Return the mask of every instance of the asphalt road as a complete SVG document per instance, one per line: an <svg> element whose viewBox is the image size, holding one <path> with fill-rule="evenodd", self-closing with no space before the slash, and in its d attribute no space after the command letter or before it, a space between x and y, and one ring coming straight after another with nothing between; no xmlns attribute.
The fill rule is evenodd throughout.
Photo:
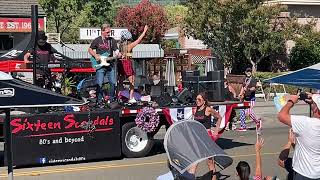
<svg viewBox="0 0 320 180"><path fill-rule="evenodd" d="M14 179L21 180L96 180L147 180L156 179L156 177L167 172L166 161L166 156L163 149L162 140L165 133L163 128L156 136L156 144L151 153L148 157L131 159L125 159L111 160L96 162L74 164L45 167L14 169ZM265 140L265 145L262 151L263 175L276 175L281 179L285 179L286 175L285 171L277 166L277 158L282 146L286 143L288 128L279 123L276 119L276 114L275 109L271 102L258 102L255 110L258 116L263 117L263 136ZM254 148L256 137L254 129L246 132L226 131L218 141L218 145L224 149L234 160L233 164L226 169L221 171L222 178L231 179L236 179L235 171L235 167L239 161L243 160L248 162L251 166L252 171L254 171L254 163L255 159ZM296 114L308 114L308 106L304 105L296 105L292 111ZM204 174L207 170L206 163L202 162L198 169L198 175ZM0 180L7 179L6 174L6 167L0 167Z"/></svg>

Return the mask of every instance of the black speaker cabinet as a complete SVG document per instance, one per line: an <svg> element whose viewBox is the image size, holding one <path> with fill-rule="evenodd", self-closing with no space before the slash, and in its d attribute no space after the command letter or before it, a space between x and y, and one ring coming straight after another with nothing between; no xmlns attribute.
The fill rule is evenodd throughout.
<svg viewBox="0 0 320 180"><path fill-rule="evenodd" d="M194 71L188 70L186 71L182 71L182 80L185 80L189 77L193 77L200 76L200 71Z"/></svg>
<svg viewBox="0 0 320 180"><path fill-rule="evenodd" d="M190 90L186 88L184 88L182 92L177 96L179 102L184 103L182 104L186 104L193 103L195 98L193 93Z"/></svg>
<svg viewBox="0 0 320 180"><path fill-rule="evenodd" d="M155 97L155 102L157 102L157 104L161 107L168 106L173 102L171 97L169 93L165 92L167 93L163 93L160 97Z"/></svg>
<svg viewBox="0 0 320 180"><path fill-rule="evenodd" d="M162 88L161 86L151 86L151 90L150 95L152 97L160 97L161 96Z"/></svg>
<svg viewBox="0 0 320 180"><path fill-rule="evenodd" d="M207 88L203 90L205 90L207 94L208 100L214 102L219 101L223 101L225 100L224 93L225 95L224 88L224 82L222 81L218 82L215 82L207 83L206 87Z"/></svg>
<svg viewBox="0 0 320 180"><path fill-rule="evenodd" d="M224 79L224 71L209 71L211 72L207 72L207 80L210 81L223 81Z"/></svg>

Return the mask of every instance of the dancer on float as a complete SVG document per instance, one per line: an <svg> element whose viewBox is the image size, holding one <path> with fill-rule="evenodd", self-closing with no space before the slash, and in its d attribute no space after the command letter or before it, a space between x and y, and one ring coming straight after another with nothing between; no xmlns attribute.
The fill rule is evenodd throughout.
<svg viewBox="0 0 320 180"><path fill-rule="evenodd" d="M132 37L131 33L127 30L122 31L121 34L121 43L120 47L122 55L122 58L119 64L119 73L122 77L122 79L128 77L128 79L130 83L130 88L129 103L135 103L137 102L135 98L134 97L134 91L135 73L133 68L132 57L132 49L140 43L145 36L148 29L148 25L145 25L144 30L137 40L131 42Z"/></svg>

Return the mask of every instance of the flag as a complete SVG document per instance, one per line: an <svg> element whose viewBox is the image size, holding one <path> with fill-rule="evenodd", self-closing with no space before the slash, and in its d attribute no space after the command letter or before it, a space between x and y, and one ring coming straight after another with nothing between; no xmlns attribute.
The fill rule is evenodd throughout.
<svg viewBox="0 0 320 180"><path fill-rule="evenodd" d="M193 107L183 107L181 108L165 108L164 107L163 112L166 118L170 125L178 121L183 120L188 120L193 118Z"/></svg>
<svg viewBox="0 0 320 180"><path fill-rule="evenodd" d="M181 108L164 108L163 111L162 111L165 116L167 120L170 125L182 120L189 120L193 119L193 114L195 113L196 109L196 107L185 107ZM219 113L222 118L220 126L220 130L218 136L213 136L212 132L210 130L208 133L210 137L213 141L215 141L220 137L228 123L231 115L232 110L234 105L220 105L216 106L210 106ZM215 121L213 115L211 121Z"/></svg>
<svg viewBox="0 0 320 180"><path fill-rule="evenodd" d="M193 115L196 110L196 108L194 107L184 107L180 108L165 108L164 107L163 112L169 124L172 124L178 121L183 120L188 120L193 119ZM220 127L221 129L225 128L227 124L229 119L227 118L226 117L226 113L227 109L226 105L221 105L219 106L212 106L212 108L216 110L220 115L222 118L221 124ZM212 121L214 121L214 117L212 117Z"/></svg>
<svg viewBox="0 0 320 180"><path fill-rule="evenodd" d="M219 128L221 129L225 128L229 120L228 117L226 121L226 112L227 110L226 105L221 105L219 106L212 106L212 108L218 112L222 118L222 120ZM214 119L214 117L212 117L212 122Z"/></svg>

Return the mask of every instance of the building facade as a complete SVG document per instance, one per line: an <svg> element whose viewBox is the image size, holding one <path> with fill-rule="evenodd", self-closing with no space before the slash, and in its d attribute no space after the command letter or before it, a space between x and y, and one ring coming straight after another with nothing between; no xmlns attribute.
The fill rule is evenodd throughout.
<svg viewBox="0 0 320 180"><path fill-rule="evenodd" d="M27 35L31 33L31 5L38 5L38 15L39 17L38 22L40 30L45 30L46 25L46 21L45 14L43 10L38 3L37 0L0 0L0 5L1 3L0 10L0 54L4 54L9 50L15 47L28 36Z"/></svg>
<svg viewBox="0 0 320 180"><path fill-rule="evenodd" d="M320 31L320 0L272 0L268 2L271 3L277 3L285 5L289 8L288 9L289 14L287 15L294 15L298 16L298 22L302 24L305 24L309 22L313 19L317 22L316 23L315 29L318 31Z"/></svg>

